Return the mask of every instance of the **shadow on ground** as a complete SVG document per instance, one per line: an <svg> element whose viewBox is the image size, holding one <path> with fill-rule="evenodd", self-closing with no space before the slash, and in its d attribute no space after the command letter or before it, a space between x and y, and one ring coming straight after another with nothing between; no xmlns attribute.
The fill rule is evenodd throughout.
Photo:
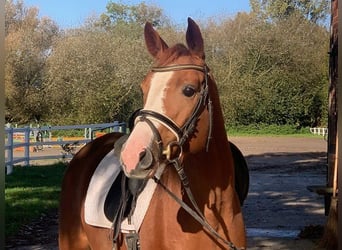
<svg viewBox="0 0 342 250"><path fill-rule="evenodd" d="M264 245L254 249L291 249L279 246L279 244L296 244L299 240L299 233L308 227L321 228L325 224L326 220L324 213L324 197L311 192L306 187L310 185L325 185L326 171L326 152L278 153L267 153L259 155L248 155L246 159L248 163L250 171L250 184L249 193L243 207L244 216L248 234L251 239L249 246ZM309 241L307 247L297 249L312 249L316 245ZM321 235L316 232L312 232L315 236L306 235L307 238L316 238ZM271 244L275 241L279 241L277 246Z"/></svg>
<svg viewBox="0 0 342 250"><path fill-rule="evenodd" d="M315 240L309 239L302 239L298 236L299 232L309 226L320 225L324 225L326 221L324 214L324 198L307 190L307 186L312 185L324 185L326 176L326 152L309 152L289 153L275 152L256 155L250 154L246 158L250 171L250 184L249 193L243 207L244 216L247 229L249 249L276 249L280 250L285 249L318 249L315 244ZM53 211L28 225L23 226L21 232L8 242L6 249L19 249L23 250L28 249L58 249L57 244L57 212Z"/></svg>

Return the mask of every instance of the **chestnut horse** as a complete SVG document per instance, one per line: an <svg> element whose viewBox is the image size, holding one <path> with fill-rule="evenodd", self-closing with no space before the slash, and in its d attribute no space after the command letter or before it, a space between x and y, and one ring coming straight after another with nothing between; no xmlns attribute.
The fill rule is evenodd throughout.
<svg viewBox="0 0 342 250"><path fill-rule="evenodd" d="M85 222L85 199L88 186L96 167L123 134L117 133L107 134L89 143L75 155L66 172L62 185L59 220L59 249L141 249L145 250L156 249L195 249L242 249L246 248L245 228L238 195L235 190L234 169L234 161L227 137L216 84L210 71L205 62L203 39L199 28L195 22L189 18L186 36L187 46L180 44L169 47L150 23L146 23L144 32L147 49L155 60L155 64L147 74L141 85L143 95L144 107L134 115L134 127L120 147L116 156L126 177L130 180L154 180L157 184L140 228L135 234L135 244L129 244L125 233L119 233L118 238L113 241L113 229L92 226Z"/></svg>

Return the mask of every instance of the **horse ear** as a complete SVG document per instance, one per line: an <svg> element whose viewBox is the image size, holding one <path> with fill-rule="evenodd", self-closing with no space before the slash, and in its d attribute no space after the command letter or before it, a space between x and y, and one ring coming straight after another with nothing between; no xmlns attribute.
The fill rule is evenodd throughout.
<svg viewBox="0 0 342 250"><path fill-rule="evenodd" d="M186 34L186 39L188 47L192 53L193 53L203 59L205 58L204 49L203 39L201 33L201 32L197 24L190 18L188 18L188 26Z"/></svg>
<svg viewBox="0 0 342 250"><path fill-rule="evenodd" d="M147 22L145 25L144 31L145 41L147 48L150 54L155 58L159 58L162 52L166 50L168 47L168 46L165 42L154 29L151 23Z"/></svg>

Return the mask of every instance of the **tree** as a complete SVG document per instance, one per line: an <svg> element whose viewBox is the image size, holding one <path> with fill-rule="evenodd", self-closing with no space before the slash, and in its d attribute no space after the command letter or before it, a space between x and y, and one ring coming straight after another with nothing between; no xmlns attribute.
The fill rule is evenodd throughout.
<svg viewBox="0 0 342 250"><path fill-rule="evenodd" d="M102 27L108 28L114 25L123 24L137 24L141 26L145 24L147 21L151 22L154 26L158 27L167 26L169 25L169 21L167 17L163 13L162 9L155 5L148 5L144 2L140 3L136 5L128 5L121 3L109 2L106 7L107 12L102 14L98 23L97 24Z"/></svg>
<svg viewBox="0 0 342 250"><path fill-rule="evenodd" d="M169 45L184 39L184 33L161 20L168 20L161 13L142 4L134 6L113 3L109 3L107 12L100 16L88 19L82 27L61 32L51 20L37 17L38 10L33 8L25 8L22 2L15 3L8 1L6 7L6 43L8 50L6 61L6 108L8 121L27 122L34 119L55 124L66 124L104 122L116 120L125 121L133 110L142 106L139 85L153 61L146 51L143 39L143 24L146 19L152 19ZM287 16L275 15L273 9L282 9L280 4L285 1L261 1L253 0L252 13L240 13L234 17L204 20L201 25L205 43L207 61L215 77L219 89L221 101L227 124L289 124L301 126L320 125L326 123L327 100L328 34L327 30L298 14L297 10ZM286 1L290 4L303 1Z"/></svg>
<svg viewBox="0 0 342 250"><path fill-rule="evenodd" d="M47 107L44 102L44 98L41 94L43 77L44 66L50 52L53 39L58 36L59 30L56 24L48 18L38 18L38 8L26 8L22 1L14 2L10 0L5 3L6 10L5 25L5 31L6 35L5 40L6 53L5 68L6 117L7 121L26 122L34 120L39 121L47 111Z"/></svg>
<svg viewBox="0 0 342 250"><path fill-rule="evenodd" d="M49 101L49 105L52 109L50 120L57 122L62 119L64 123L80 123L111 122L115 120L126 120L133 109L141 106L138 89L140 83L150 63L144 51L144 47L142 38L136 39L137 34L131 34L128 29L125 33L118 33L115 28L110 32L105 32L95 29L83 28L68 32L54 44L54 48L48 61L47 68L47 76L45 84Z"/></svg>
<svg viewBox="0 0 342 250"><path fill-rule="evenodd" d="M141 100L139 85L151 64L151 59L146 52L143 37L143 24L148 20L160 27L165 24L167 19L164 17L160 8L142 3L135 5L126 5L118 3L109 2L107 6L107 12L96 18L88 19L85 25L79 29L69 30L55 43L47 65L46 92L52 112L50 118L56 122L62 119L67 123L81 123L110 122L114 120L126 120L134 109L141 107Z"/></svg>
<svg viewBox="0 0 342 250"><path fill-rule="evenodd" d="M327 84L327 61L328 35L326 30L295 15L288 18L282 22L272 23L265 22L253 14L241 13L233 19L227 19L218 24L211 23L205 31L205 41L209 41L207 56L208 64L212 66L219 89L227 124L242 124L246 125L255 123L276 124L293 124L301 126L306 126L324 123L325 119Z"/></svg>
<svg viewBox="0 0 342 250"><path fill-rule="evenodd" d="M250 0L251 9L253 13L264 19L274 20L276 21L283 20L293 15L298 15L308 20L313 23L318 24L323 24L325 23L330 12L329 5L330 7L330 0L320 0L316 1L308 0Z"/></svg>

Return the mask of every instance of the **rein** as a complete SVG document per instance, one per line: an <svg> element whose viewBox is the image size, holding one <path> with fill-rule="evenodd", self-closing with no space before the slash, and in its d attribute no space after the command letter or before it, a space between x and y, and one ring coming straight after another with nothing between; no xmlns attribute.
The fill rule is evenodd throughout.
<svg viewBox="0 0 342 250"><path fill-rule="evenodd" d="M185 70L196 70L204 73L205 79L201 86L200 97L191 115L182 127L180 127L168 117L155 111L142 109L135 112L133 117L134 123L141 122L146 122L151 128L156 137L161 148L160 156L165 155L168 162L173 164L180 178L181 182L194 209L193 209L174 194L161 182L159 177L154 176L153 179L158 184L183 208L215 238L218 239L226 245L232 250L239 250L233 243L225 239L209 224L204 215L199 208L190 189L189 181L185 173L183 166L180 161L183 146L190 136L194 133L198 119L206 106L208 108L209 116L209 131L206 146L206 150L208 151L212 130L212 103L209 96L209 92L208 81L209 71L206 65L202 66L190 64L184 64L182 65L178 65L158 67L154 67L150 70L153 72L163 72ZM162 149L163 148L160 135L157 129L151 121L152 119L160 123L169 129L176 136L177 140L168 144L166 149ZM175 157L171 158L172 150L175 145L179 149Z"/></svg>
<svg viewBox="0 0 342 250"><path fill-rule="evenodd" d="M237 248L232 242L225 239L209 224L204 215L200 210L190 188L188 179L186 175L183 167L180 163L178 159L177 159L172 162L179 176L183 186L191 203L194 208L193 209L168 189L160 180L160 179L155 176L154 175L153 180L163 188L167 193L172 198L187 212L199 223L213 236L220 240L225 244L232 250L242 250L245 248Z"/></svg>

